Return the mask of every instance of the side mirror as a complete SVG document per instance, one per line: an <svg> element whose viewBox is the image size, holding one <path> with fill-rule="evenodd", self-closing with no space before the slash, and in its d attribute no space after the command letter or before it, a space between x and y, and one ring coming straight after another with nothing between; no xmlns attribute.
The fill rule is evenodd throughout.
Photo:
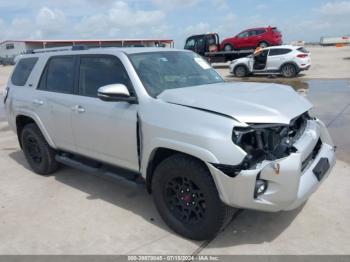
<svg viewBox="0 0 350 262"><path fill-rule="evenodd" d="M99 88L97 92L98 94L98 98L104 101L113 102L127 102L132 104L137 103L137 98L133 96L130 96L130 94L127 88L124 84L111 84L109 85L103 86Z"/></svg>

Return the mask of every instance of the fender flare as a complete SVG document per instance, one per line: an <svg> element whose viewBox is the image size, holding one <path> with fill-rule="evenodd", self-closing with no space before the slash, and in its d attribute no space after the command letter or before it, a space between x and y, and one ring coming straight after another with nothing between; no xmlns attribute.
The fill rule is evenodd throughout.
<svg viewBox="0 0 350 262"><path fill-rule="evenodd" d="M142 159L141 170L141 174L145 179L147 174L147 169L156 151L161 148L166 149L172 150L192 156L204 162L217 163L219 162L215 155L206 149L192 144L189 144L169 139L163 138L158 138L152 141L151 145L148 149L144 151Z"/></svg>
<svg viewBox="0 0 350 262"><path fill-rule="evenodd" d="M16 131L17 129L17 117L21 116L25 116L30 118L33 119L34 123L36 124L43 135L47 142L50 146L51 147L55 149L57 148L55 144L51 138L45 127L43 123L37 115L32 113L32 112L25 110L21 110L17 112L16 111L15 119ZM19 134L17 134L17 135L20 140Z"/></svg>
<svg viewBox="0 0 350 262"><path fill-rule="evenodd" d="M236 71L237 66L244 66L249 74L250 73L252 72L250 71L248 66L244 63L239 63L233 67L232 73L235 74L235 69Z"/></svg>
<svg viewBox="0 0 350 262"><path fill-rule="evenodd" d="M280 73L281 71L283 66L287 65L285 64L290 64L294 65L297 70L298 73L300 70L299 66L293 61L286 61L288 62L283 62L285 63L281 64L278 70Z"/></svg>

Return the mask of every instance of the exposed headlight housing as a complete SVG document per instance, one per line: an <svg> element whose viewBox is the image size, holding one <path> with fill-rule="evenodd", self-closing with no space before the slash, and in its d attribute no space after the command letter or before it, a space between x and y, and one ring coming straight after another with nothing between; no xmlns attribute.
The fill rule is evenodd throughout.
<svg viewBox="0 0 350 262"><path fill-rule="evenodd" d="M306 113L292 120L289 125L277 124L252 124L248 127L236 127L233 129L232 138L233 142L244 150L248 154L244 160L244 165L248 168L254 168L256 165L264 160L276 160L287 156L296 151L296 150L293 146L294 142L298 139L305 129L307 121L310 117Z"/></svg>

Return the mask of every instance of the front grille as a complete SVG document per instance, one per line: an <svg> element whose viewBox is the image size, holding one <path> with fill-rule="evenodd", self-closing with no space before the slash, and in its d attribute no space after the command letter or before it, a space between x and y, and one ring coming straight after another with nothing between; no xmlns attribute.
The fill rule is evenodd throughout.
<svg viewBox="0 0 350 262"><path fill-rule="evenodd" d="M320 138L319 137L318 141L315 146L313 150L306 158L302 163L301 170L303 172L309 164L309 163L315 159L319 152L321 148L322 144L322 142Z"/></svg>

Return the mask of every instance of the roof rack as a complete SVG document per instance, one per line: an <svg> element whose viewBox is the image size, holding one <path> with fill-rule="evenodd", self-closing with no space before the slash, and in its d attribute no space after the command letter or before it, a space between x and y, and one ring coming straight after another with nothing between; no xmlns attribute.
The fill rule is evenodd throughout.
<svg viewBox="0 0 350 262"><path fill-rule="evenodd" d="M52 52L67 51L69 51L87 50L89 46L83 45L75 45L73 46L66 46L62 47L46 48L41 49L29 50L25 53L27 54L42 53Z"/></svg>

